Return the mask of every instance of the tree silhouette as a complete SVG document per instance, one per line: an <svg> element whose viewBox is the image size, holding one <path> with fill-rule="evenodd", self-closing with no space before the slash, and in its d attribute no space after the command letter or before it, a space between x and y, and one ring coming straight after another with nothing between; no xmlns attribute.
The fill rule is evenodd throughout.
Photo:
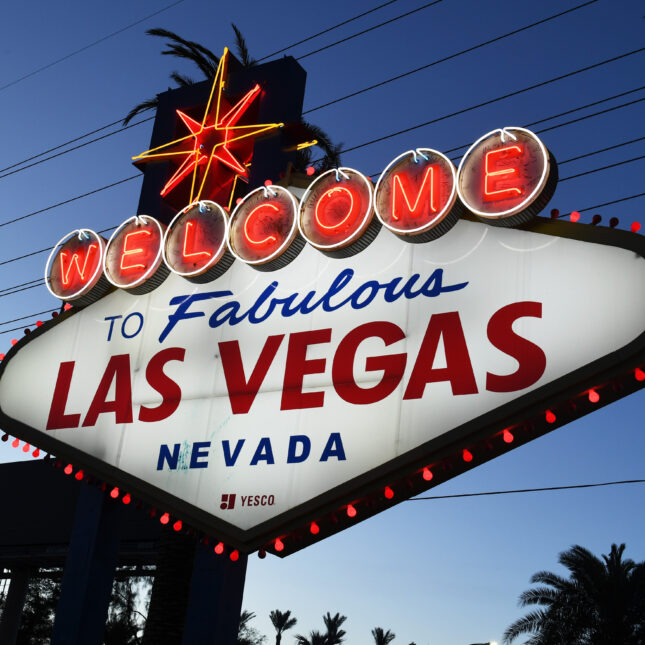
<svg viewBox="0 0 645 645"><path fill-rule="evenodd" d="M295 636L297 645L328 645L327 636L319 631L315 630L310 632L309 638L299 634Z"/></svg>
<svg viewBox="0 0 645 645"><path fill-rule="evenodd" d="M276 631L276 639L275 641L276 645L280 645L283 632L287 631L296 625L297 621L296 617L291 617L291 611L282 612L278 609L271 611L269 617Z"/></svg>
<svg viewBox="0 0 645 645"><path fill-rule="evenodd" d="M166 49L162 50L161 54L190 61L197 66L205 80L212 80L215 76L219 62L219 57L209 49L194 41L186 40L174 32L160 28L154 28L147 31L149 35L166 39ZM340 166L342 143L334 144L328 134L316 125L302 121L312 140L317 140L316 146L323 152L323 157L313 161L312 147L296 151L296 161L294 165L297 170L304 171L306 167L314 163L318 169L322 171ZM231 23L235 34L235 51L243 67L251 67L257 63L250 55L247 44L242 34L236 25ZM126 126L137 114L158 107L158 97L156 96L141 102L131 109L122 122ZM188 76L175 71L170 74L171 79L181 88L199 82Z"/></svg>
<svg viewBox="0 0 645 645"><path fill-rule="evenodd" d="M376 645L388 645L395 637L397 635L389 630L385 631L380 627L375 627L371 632L373 638Z"/></svg>
<svg viewBox="0 0 645 645"><path fill-rule="evenodd" d="M249 625L250 621L257 615L255 613L247 610L243 610L240 615L238 630L237 645L261 645L266 639L266 637L253 627Z"/></svg>
<svg viewBox="0 0 645 645"><path fill-rule="evenodd" d="M645 562L636 563L630 559L623 559L624 545L612 544L610 553L599 558L578 544L559 554L559 562L570 571L569 577L565 578L547 571L540 571L532 576L531 583L543 585L521 593L519 603L522 607L538 605L542 608L532 611L509 626L504 635L504 643L510 643L523 633L531 635L526 645L643 645L645 641Z"/></svg>
<svg viewBox="0 0 645 645"><path fill-rule="evenodd" d="M347 618L345 615L341 616L338 612L332 617L328 611L323 617L323 619L326 629L326 634L328 645L339 645L343 642L346 632L340 628Z"/></svg>

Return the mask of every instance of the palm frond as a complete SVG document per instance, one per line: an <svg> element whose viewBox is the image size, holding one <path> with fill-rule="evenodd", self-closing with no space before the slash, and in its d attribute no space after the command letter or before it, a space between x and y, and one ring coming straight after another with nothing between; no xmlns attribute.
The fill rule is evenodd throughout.
<svg viewBox="0 0 645 645"><path fill-rule="evenodd" d="M234 31L236 39L236 52L241 62L244 67L251 67L256 63L255 59L251 58L246 42L239 28L234 23L230 23Z"/></svg>
<svg viewBox="0 0 645 645"><path fill-rule="evenodd" d="M141 113L150 109L156 108L158 105L158 97L155 97L144 101L132 108L123 120L122 125L127 125L136 115Z"/></svg>
<svg viewBox="0 0 645 645"><path fill-rule="evenodd" d="M175 71L170 74L171 79L175 81L179 87L184 87L189 86L195 84L195 80L187 76L176 71Z"/></svg>

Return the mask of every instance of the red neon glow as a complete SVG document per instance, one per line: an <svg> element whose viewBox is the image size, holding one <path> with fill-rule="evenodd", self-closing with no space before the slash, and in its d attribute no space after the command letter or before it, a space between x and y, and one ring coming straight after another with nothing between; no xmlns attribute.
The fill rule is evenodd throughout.
<svg viewBox="0 0 645 645"><path fill-rule="evenodd" d="M636 368L635 371L635 376L636 380L640 381L644 381L645 379L645 371L644 371L640 368Z"/></svg>
<svg viewBox="0 0 645 645"><path fill-rule="evenodd" d="M73 470L73 468L72 464L69 464L65 467L64 472L67 476L68 475L72 474Z"/></svg>
<svg viewBox="0 0 645 645"><path fill-rule="evenodd" d="M239 551L237 550L235 550L231 552L229 556L231 561L238 561L239 559Z"/></svg>
<svg viewBox="0 0 645 645"><path fill-rule="evenodd" d="M38 458L40 455L40 451L37 447L33 452L32 455L34 458Z"/></svg>
<svg viewBox="0 0 645 645"><path fill-rule="evenodd" d="M60 260L60 270L61 280L64 288L69 288L72 283L72 278L70 274L75 266L75 273L83 284L87 282L88 279L95 270L98 259L97 253L99 248L98 243L93 243L88 246L84 252L80 249L71 254L71 259L69 251L64 250L60 252L59 256Z"/></svg>
<svg viewBox="0 0 645 645"><path fill-rule="evenodd" d="M183 525L181 520L177 520L173 525L173 529L176 533L177 532L181 531Z"/></svg>
<svg viewBox="0 0 645 645"><path fill-rule="evenodd" d="M129 272L134 272L146 269L146 265L137 263L131 264L124 264L126 256L139 255L145 254L146 249L142 247L128 248L129 242L132 239L143 236L148 238L153 235L149 229L142 228L125 235L121 257L120 268L122 274ZM143 242L137 242L140 244Z"/></svg>
<svg viewBox="0 0 645 645"><path fill-rule="evenodd" d="M219 543L215 545L214 549L214 553L218 555L221 555L224 551L224 546L223 542L219 542Z"/></svg>
<svg viewBox="0 0 645 645"><path fill-rule="evenodd" d="M547 422L551 424L555 422L556 420L556 416L551 410L547 410L545 417Z"/></svg>
<svg viewBox="0 0 645 645"><path fill-rule="evenodd" d="M275 540L274 545L276 551L280 552L284 550L284 544L281 539L279 539L279 538Z"/></svg>
<svg viewBox="0 0 645 645"><path fill-rule="evenodd" d="M160 523L164 525L166 525L169 523L170 519L170 517L168 513L165 513L160 516Z"/></svg>
<svg viewBox="0 0 645 645"><path fill-rule="evenodd" d="M119 494L119 489L118 487L114 487L111 491L110 494L111 498L115 499L118 498Z"/></svg>
<svg viewBox="0 0 645 645"><path fill-rule="evenodd" d="M600 399L599 393L595 390L591 389L588 394L589 401L592 403L597 403Z"/></svg>
<svg viewBox="0 0 645 645"><path fill-rule="evenodd" d="M641 227L641 226L640 222L636 221L631 224L631 232L633 232L635 233L639 231Z"/></svg>
<svg viewBox="0 0 645 645"><path fill-rule="evenodd" d="M356 508L351 504L350 503L347 507L347 515L351 518L355 517L357 513Z"/></svg>
<svg viewBox="0 0 645 645"><path fill-rule="evenodd" d="M503 433L503 439L505 443L512 443L514 439L514 435L507 429L505 429Z"/></svg>
<svg viewBox="0 0 645 645"><path fill-rule="evenodd" d="M122 499L122 503L126 505L130 504L131 500L131 497L129 493L126 493Z"/></svg>
<svg viewBox="0 0 645 645"><path fill-rule="evenodd" d="M353 192L345 186L334 186L323 193L316 203L314 212L316 224L325 231L332 233L337 233L349 220L350 224L356 217L358 208L360 207L360 201L354 198ZM326 224L321 220L330 212L341 208L347 213L341 220L334 224ZM346 204L349 198L349 205Z"/></svg>
<svg viewBox="0 0 645 645"><path fill-rule="evenodd" d="M426 481L430 481L433 479L433 475L432 471L428 468L427 467L423 469L422 475L424 480Z"/></svg>
<svg viewBox="0 0 645 645"><path fill-rule="evenodd" d="M462 453L462 457L464 461L469 462L473 461L473 456L471 452L467 449L464 449Z"/></svg>
<svg viewBox="0 0 645 645"><path fill-rule="evenodd" d="M20 444L19 440L16 438L15 438L11 445L12 445L13 448L18 448Z"/></svg>
<svg viewBox="0 0 645 645"><path fill-rule="evenodd" d="M253 209L246 218L244 225L244 235L247 242L252 246L260 248L266 248L277 241L277 237L273 235L269 235L261 240L255 239L249 231L249 223L260 210L266 208L272 209L274 213L279 211L280 209L273 204L267 203L262 203Z"/></svg>
<svg viewBox="0 0 645 645"><path fill-rule="evenodd" d="M183 248L182 254L185 261L187 261L204 257L208 258L212 257L212 252L207 250L195 251L195 240L199 227L195 221L188 221L185 226L185 230Z"/></svg>
<svg viewBox="0 0 645 645"><path fill-rule="evenodd" d="M576 222L578 222L580 218L580 213L577 211L573 211L570 215L570 220L575 223Z"/></svg>
<svg viewBox="0 0 645 645"><path fill-rule="evenodd" d="M495 169L499 160L519 157L523 155L523 147L519 145L515 144L488 151L485 155L484 201L494 201L513 197L517 197L523 194L523 189L517 186L504 188L495 190L494 187L499 180L508 180L518 176L519 172L517 167L505 168L498 170Z"/></svg>
<svg viewBox="0 0 645 645"><path fill-rule="evenodd" d="M387 486L386 486L384 490L384 496L388 499L392 499L394 496L394 492L391 487Z"/></svg>
<svg viewBox="0 0 645 645"><path fill-rule="evenodd" d="M75 478L77 481L81 481L83 479L84 475L84 474L82 470L80 470L76 473Z"/></svg>
<svg viewBox="0 0 645 645"><path fill-rule="evenodd" d="M411 204L407 194L412 191L409 180L406 174L396 174L393 179L392 196L392 204L391 211L393 220L400 220L403 214L402 209L403 205L401 199L397 199L397 195L402 195L405 203L407 214L412 217L417 217L423 213L424 207L426 200L431 212L435 213L439 210L436 204L436 200L438 191L438 185L439 173L435 171L435 165L430 165L426 169L419 189L413 204ZM425 194L429 191L429 199Z"/></svg>
<svg viewBox="0 0 645 645"><path fill-rule="evenodd" d="M312 522L310 525L310 532L314 535L315 535L319 534L320 530L319 526L318 525L316 522Z"/></svg>

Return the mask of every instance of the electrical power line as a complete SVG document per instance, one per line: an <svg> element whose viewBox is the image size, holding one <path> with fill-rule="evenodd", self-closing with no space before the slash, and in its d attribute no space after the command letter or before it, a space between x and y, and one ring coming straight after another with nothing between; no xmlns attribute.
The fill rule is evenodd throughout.
<svg viewBox="0 0 645 645"><path fill-rule="evenodd" d="M348 41L354 38L358 37L382 27L393 23L399 20L441 3L444 0L433 0L433 1L412 10L399 15L378 24L365 29L329 44L309 52L296 58L296 60L301 60L307 57L326 50ZM589 0L589 2L594 2L598 0Z"/></svg>
<svg viewBox="0 0 645 645"><path fill-rule="evenodd" d="M317 37L330 32L338 28L383 8L399 1L400 0L389 0L369 10L352 17L323 30L273 52L259 59L258 62L261 62L265 60L299 45L309 41Z"/></svg>
<svg viewBox="0 0 645 645"><path fill-rule="evenodd" d="M53 311L58 311L58 306L57 308L45 310L44 311L36 312L17 318L11 320L5 321L0 322L0 326L23 320L47 313L51 313ZM11 330L0 330L0 333L3 333L3 331L13 331Z"/></svg>
<svg viewBox="0 0 645 645"><path fill-rule="evenodd" d="M610 146L600 149L595 150L591 152L576 156L563 161L559 161L558 164L559 166L591 156L604 152L619 148L640 141L645 140L645 136L634 139Z"/></svg>
<svg viewBox="0 0 645 645"><path fill-rule="evenodd" d="M177 0L167 6L107 35L64 56L34 70L0 87L0 92L53 66L95 46L157 15L166 11L175 6L185 1L183 0Z"/></svg>
<svg viewBox="0 0 645 645"><path fill-rule="evenodd" d="M565 177L559 179L558 182L561 182L587 175L624 165L640 160L645 159L645 154L640 156L636 157L611 164L579 173Z"/></svg>
<svg viewBox="0 0 645 645"><path fill-rule="evenodd" d="M534 488L504 490L473 493L431 496L422 496L411 498L404 501L418 501L472 497L496 495L513 494L536 492L553 491L577 489L641 483L645 483L645 479L637 479L635 480L624 480L596 483L583 484L563 486L558 486Z"/></svg>
<svg viewBox="0 0 645 645"><path fill-rule="evenodd" d="M499 41L540 25L585 7L598 1L599 0L588 0L588 1L564 11L552 15L539 21L534 22L524 26L449 55L403 73L394 76L341 97L304 111L303 114L307 114L359 95L398 80L412 75L429 68L435 66Z"/></svg>

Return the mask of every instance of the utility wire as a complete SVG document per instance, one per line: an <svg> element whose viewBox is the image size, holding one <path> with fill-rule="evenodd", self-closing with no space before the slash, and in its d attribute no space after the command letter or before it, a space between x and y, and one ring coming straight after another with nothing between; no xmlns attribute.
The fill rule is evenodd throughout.
<svg viewBox="0 0 645 645"><path fill-rule="evenodd" d="M176 1L120 29L100 38L97 40L45 65L38 68L0 87L0 92L53 66L95 46L149 19L166 11L175 6L185 1L183 0L176 0Z"/></svg>
<svg viewBox="0 0 645 645"><path fill-rule="evenodd" d="M28 285L30 285L36 282L38 282L42 280L42 278L37 278L32 280L5 288L1 289L0 288L0 292L3 292L11 290Z"/></svg>
<svg viewBox="0 0 645 645"><path fill-rule="evenodd" d="M261 62L265 60L290 49L298 45L302 44L334 30L358 19L399 1L400 0L389 0L369 10L352 17L323 30L273 52L257 60L257 62Z"/></svg>
<svg viewBox="0 0 645 645"><path fill-rule="evenodd" d="M454 53L403 73L389 78L346 95L304 111L303 114L307 114L329 106L385 85L397 80L404 78L434 66L448 61L486 46L517 34L585 7L598 1L599 0L588 0L587 2L580 4L565 11L554 14L544 19L529 24L522 27Z"/></svg>
<svg viewBox="0 0 645 645"><path fill-rule="evenodd" d="M58 311L58 306L57 308L45 310L44 311L36 312L11 320L0 322L0 326L3 325L8 324L36 316L47 313L51 313L53 311ZM0 330L0 333L2 333L2 330ZM11 331L9 330L3 330L6 331Z"/></svg>
<svg viewBox="0 0 645 645"><path fill-rule="evenodd" d="M47 157L40 159L22 167L11 170L0 175L0 179L1 179L35 166L73 151L84 147L107 138L124 131L154 119L156 117L152 116L123 127L115 131L95 138Z"/></svg>
<svg viewBox="0 0 645 645"><path fill-rule="evenodd" d="M436 65L445 60L449 60L462 53L466 53L474 48L472 48L467 49L450 56L445 59L440 59L429 64L390 78L376 84L339 98L331 102L320 105L305 111L303 115L317 110L332 104L337 103L367 91L380 87L400 78L402 78L409 75L431 66ZM108 124L63 143L59 145L27 158L4 168L0 169L0 173L3 173L16 167L33 160L41 156L60 149L70 144L92 135L122 122L123 118ZM565 75L559 76L553 79L548 80L541 84L536 85L535 87L548 84L576 74L618 60L625 57L645 50L645 48L643 48L620 56L611 58L593 65L585 67ZM554 18L562 14L555 14L555 15L545 19L537 23L520 28L520 31ZM507 36L512 35L519 30L514 31L499 37L489 42L493 42ZM497 100L501 100L513 95L513 94L501 96ZM103 138L106 138L123 130L119 129ZM577 9L585 5L580 5L579 7L575 7L563 13L566 13ZM295 43L286 47L282 51L288 49L299 43ZM523 89L518 92L526 91L529 89L533 89L533 85L532 87ZM340 23L329 29L332 29L345 23ZM144 123L145 119L136 123L139 124ZM482 44L474 46L475 48L483 46ZM474 109L481 106L475 106L468 109ZM489 104L487 102L481 105ZM594 2L598 0L591 0ZM311 38L316 37L314 36L310 37Z"/></svg>
<svg viewBox="0 0 645 645"><path fill-rule="evenodd" d="M634 480L624 480L596 483L574 485L533 488L492 491L473 493L431 496L421 496L412 498L405 500L411 502L429 500L459 498L497 495L536 492L566 490L629 484L645 483L645 479L638 479Z"/></svg>
<svg viewBox="0 0 645 645"><path fill-rule="evenodd" d="M405 13L401 14L383 22L360 31L356 33L324 46L309 52L296 58L296 60L301 60L310 56L316 54L360 36L392 23L416 13L441 3L444 0L433 0L433 1ZM590 0L587 4L598 1L599 0Z"/></svg>
<svg viewBox="0 0 645 645"><path fill-rule="evenodd" d="M600 149L595 150L591 152L573 157L563 161L559 161L558 164L559 166L575 161L591 156L604 152L619 148L640 141L645 140L645 136L641 137Z"/></svg>
<svg viewBox="0 0 645 645"><path fill-rule="evenodd" d="M572 175L565 177L559 179L558 182L561 182L591 174L609 169L631 163L638 160L645 159L645 154L640 156L636 157L611 164L605 166L582 172Z"/></svg>

